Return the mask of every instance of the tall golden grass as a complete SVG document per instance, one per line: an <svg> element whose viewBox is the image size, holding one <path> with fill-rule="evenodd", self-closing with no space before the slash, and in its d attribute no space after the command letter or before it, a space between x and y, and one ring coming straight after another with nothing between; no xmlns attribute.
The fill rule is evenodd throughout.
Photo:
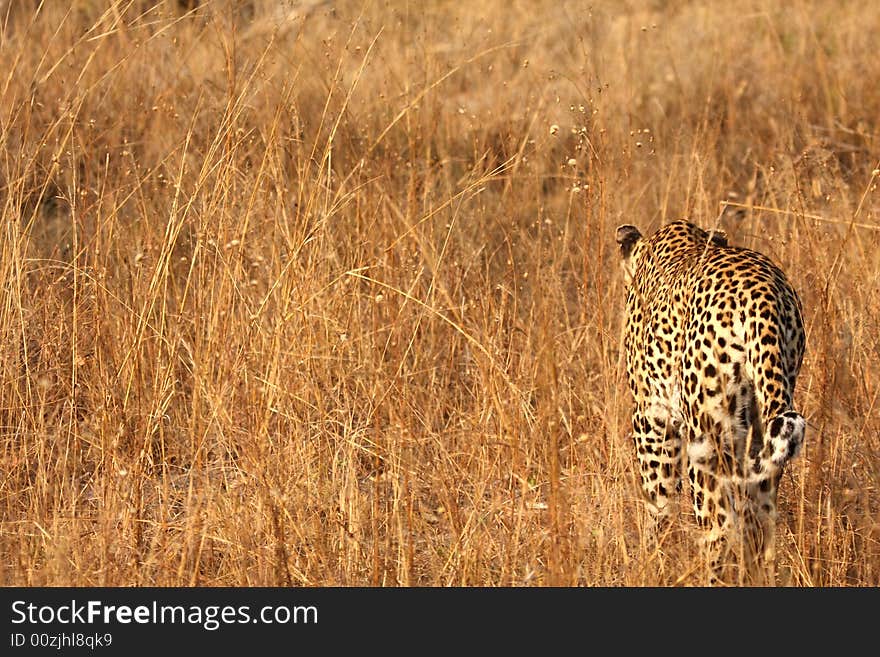
<svg viewBox="0 0 880 657"><path fill-rule="evenodd" d="M0 309L0 584L13 585L699 585L701 561L688 500L660 547L649 545L628 432L629 407L619 348L623 292L613 240L616 225L633 222L646 232L680 216L727 230L733 243L764 251L784 268L803 296L809 344L795 403L809 420L806 448L780 484L779 583L802 586L880 585L880 215L877 188L880 161L880 4L848 1L640 2L290 2L0 1L0 273L4 289Z"/></svg>

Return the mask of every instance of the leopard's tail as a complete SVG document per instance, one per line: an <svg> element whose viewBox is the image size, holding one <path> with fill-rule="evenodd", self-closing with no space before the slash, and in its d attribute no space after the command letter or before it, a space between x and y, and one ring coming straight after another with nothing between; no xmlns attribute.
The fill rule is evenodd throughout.
<svg viewBox="0 0 880 657"><path fill-rule="evenodd" d="M750 469L749 478L753 480L764 480L778 477L787 463L793 459L800 453L805 437L806 422L803 416L794 411L786 411L774 417L765 429L763 437L763 443L759 451L750 458Z"/></svg>
<svg viewBox="0 0 880 657"><path fill-rule="evenodd" d="M778 475L786 464L798 455L804 442L806 422L803 416L794 409L793 402L795 383L802 362L804 350L804 335L799 301L793 291L784 297L785 303L778 303L779 312L778 323L772 327L756 322L755 348L749 356L751 375L761 425L752 428L759 433L757 443L752 443L749 450L752 473L760 478Z"/></svg>

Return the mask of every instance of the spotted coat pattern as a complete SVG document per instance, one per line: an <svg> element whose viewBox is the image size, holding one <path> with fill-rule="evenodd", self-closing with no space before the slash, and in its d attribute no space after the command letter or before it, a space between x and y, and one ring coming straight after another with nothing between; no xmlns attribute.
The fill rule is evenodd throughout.
<svg viewBox="0 0 880 657"><path fill-rule="evenodd" d="M724 232L704 230L688 221L675 221L646 238L631 224L618 227L617 236L627 287L624 345L630 390L633 396L632 431L646 503L655 520L655 531L664 525L670 511L669 498L681 485L680 475L686 466L698 525L703 528L709 581L742 583L747 578L773 577L777 489L785 465L798 454L804 439L805 419L792 407L795 382L802 362L805 340L800 299L782 272L769 258L752 250L729 246Z"/></svg>

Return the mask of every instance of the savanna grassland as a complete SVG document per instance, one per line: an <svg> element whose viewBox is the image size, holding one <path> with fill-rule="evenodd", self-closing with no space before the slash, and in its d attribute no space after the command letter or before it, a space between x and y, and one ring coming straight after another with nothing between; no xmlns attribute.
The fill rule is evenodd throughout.
<svg viewBox="0 0 880 657"><path fill-rule="evenodd" d="M649 545L628 430L630 404L620 351L623 290L614 241L615 226L634 222L646 233L677 217L725 229L734 244L756 248L780 263L802 295L809 344L795 399L808 424L806 447L780 483L779 582L796 586L880 585L880 106L880 3L844 1L634 2L195 1L0 1L0 499L0 583L7 585L698 585L701 557L688 501L659 548Z"/></svg>

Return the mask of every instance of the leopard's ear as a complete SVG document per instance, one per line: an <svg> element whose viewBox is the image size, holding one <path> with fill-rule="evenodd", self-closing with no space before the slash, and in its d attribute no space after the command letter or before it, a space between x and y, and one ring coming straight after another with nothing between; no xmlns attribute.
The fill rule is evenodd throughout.
<svg viewBox="0 0 880 657"><path fill-rule="evenodd" d="M712 245L719 247L728 247L728 237L726 232L722 230L718 229L714 229L709 231L709 240Z"/></svg>
<svg viewBox="0 0 880 657"><path fill-rule="evenodd" d="M618 227L616 231L616 240L619 246L622 268L626 285L629 286L632 282L636 265L633 261L633 256L635 251L635 247L642 238L640 231L634 226L626 224Z"/></svg>
<svg viewBox="0 0 880 657"><path fill-rule="evenodd" d="M642 237L640 231L633 225L626 224L618 227L616 231L616 240L620 248L620 252L621 258L625 261L629 260L636 244Z"/></svg>

